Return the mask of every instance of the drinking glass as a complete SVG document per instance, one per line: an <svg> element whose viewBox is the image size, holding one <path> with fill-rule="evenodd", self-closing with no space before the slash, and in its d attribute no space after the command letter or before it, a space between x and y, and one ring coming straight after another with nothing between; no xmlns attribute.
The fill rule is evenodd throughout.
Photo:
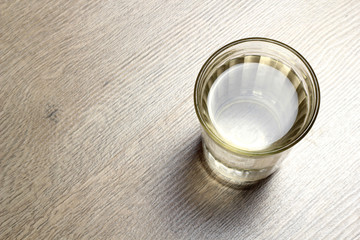
<svg viewBox="0 0 360 240"><path fill-rule="evenodd" d="M239 185L253 183L269 176L274 172L292 147L296 144L307 134L314 123L319 110L320 100L320 94L319 85L315 73L304 57L294 49L285 44L275 40L264 38L246 38L227 44L210 56L201 69L197 78L194 91L194 99L195 109L202 128L203 150L208 168L220 179L228 183Z"/></svg>

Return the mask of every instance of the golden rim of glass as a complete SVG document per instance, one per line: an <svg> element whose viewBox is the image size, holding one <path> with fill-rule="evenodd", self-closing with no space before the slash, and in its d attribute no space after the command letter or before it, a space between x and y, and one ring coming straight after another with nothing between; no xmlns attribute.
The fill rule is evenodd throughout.
<svg viewBox="0 0 360 240"><path fill-rule="evenodd" d="M218 144L224 148L236 154L248 156L260 156L276 154L284 151L290 148L304 138L309 131L313 125L315 121L319 111L320 103L320 90L317 78L312 68L305 58L297 51L291 47L279 41L267 38L253 37L236 40L222 47L212 54L205 63L202 67L197 77L194 90L194 100L195 110L198 118L203 128L210 137ZM251 151L235 147L224 141L218 136L208 127L200 113L199 105L198 92L200 89L200 83L206 70L211 62L218 56L227 49L233 46L240 44L245 42L264 42L274 44L279 46L291 52L300 59L307 69L309 71L314 88L314 100L315 102L312 116L308 123L297 137L288 143L276 148L268 150L257 150Z"/></svg>

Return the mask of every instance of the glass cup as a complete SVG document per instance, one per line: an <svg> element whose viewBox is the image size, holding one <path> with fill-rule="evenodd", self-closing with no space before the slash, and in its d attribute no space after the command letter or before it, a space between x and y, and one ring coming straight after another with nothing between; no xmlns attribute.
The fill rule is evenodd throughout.
<svg viewBox="0 0 360 240"><path fill-rule="evenodd" d="M219 179L231 184L240 185L250 184L267 177L275 171L290 149L306 135L314 123L319 110L320 100L320 94L319 85L314 72L308 62L297 51L283 43L275 40L264 38L246 38L228 44L217 51L206 61L197 77L194 92L194 99L195 109L202 128L203 149L206 165Z"/></svg>

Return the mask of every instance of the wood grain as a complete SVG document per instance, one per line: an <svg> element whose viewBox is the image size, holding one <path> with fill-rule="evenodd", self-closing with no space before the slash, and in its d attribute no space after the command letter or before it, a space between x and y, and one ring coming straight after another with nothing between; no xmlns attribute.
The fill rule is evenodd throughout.
<svg viewBox="0 0 360 240"><path fill-rule="evenodd" d="M360 1L216 1L84 1L0 1L0 239L360 239L360 100L359 96L360 20ZM311 64L317 74L321 90L320 114L311 132L290 153L279 172L258 186L245 190L237 190L225 187L211 178L201 166L201 151L199 125L194 112L192 95L195 79L202 65L212 52L230 41L251 36L269 37L287 43L302 53Z"/></svg>

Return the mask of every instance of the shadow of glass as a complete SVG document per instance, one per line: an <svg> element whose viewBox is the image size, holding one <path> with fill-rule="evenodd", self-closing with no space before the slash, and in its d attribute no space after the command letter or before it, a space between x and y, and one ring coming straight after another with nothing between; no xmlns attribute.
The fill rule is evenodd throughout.
<svg viewBox="0 0 360 240"><path fill-rule="evenodd" d="M268 196L268 188L271 177L254 185L244 187L239 189L235 189L220 183L211 176L205 169L200 137L197 137L178 153L169 161L171 165L169 175L163 183L166 193L163 198L161 214L167 221L169 229L174 233L188 234L200 231L203 233L210 231L214 233L236 227L238 232L243 230L253 222L266 206L262 205L263 200Z"/></svg>

